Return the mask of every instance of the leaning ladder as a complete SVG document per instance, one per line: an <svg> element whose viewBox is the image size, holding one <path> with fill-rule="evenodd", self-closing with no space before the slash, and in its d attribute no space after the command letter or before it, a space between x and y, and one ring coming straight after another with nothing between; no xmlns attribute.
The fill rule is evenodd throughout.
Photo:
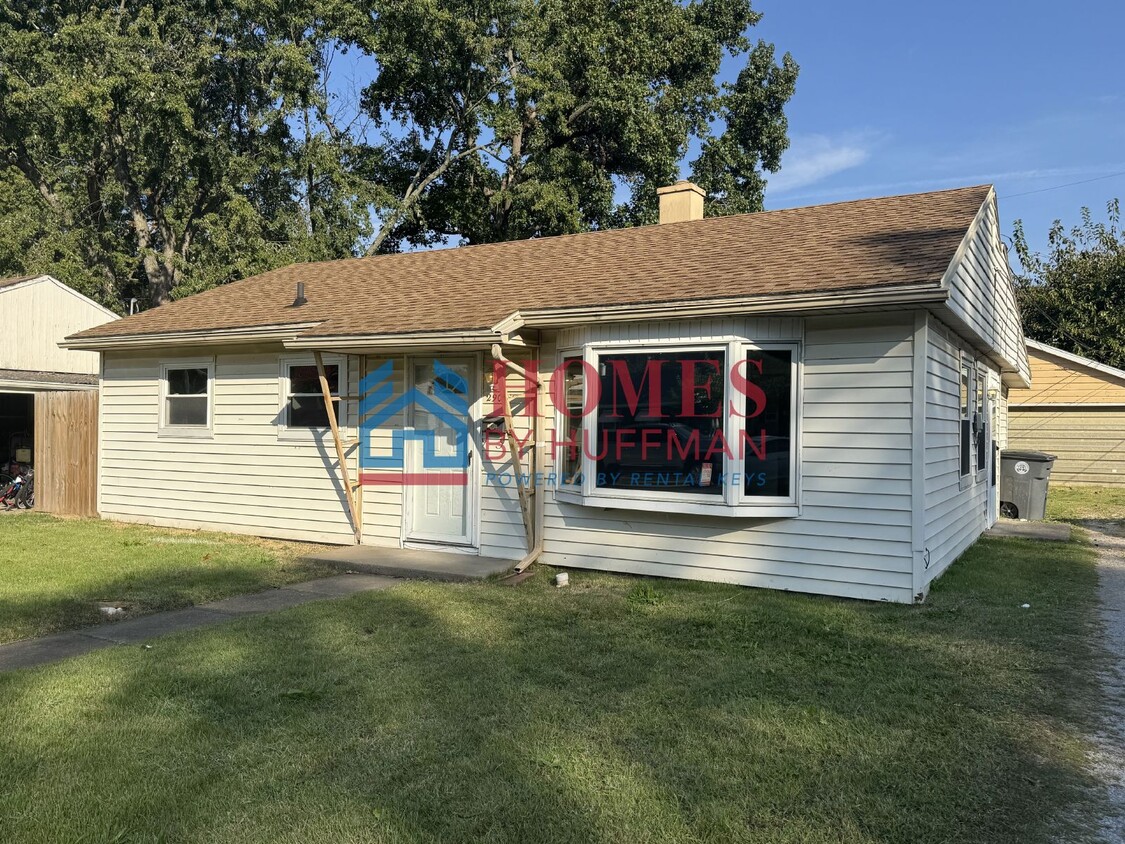
<svg viewBox="0 0 1125 844"><path fill-rule="evenodd" d="M321 351L313 352L323 399L330 428L333 439L355 541L358 545L361 539L362 529L362 510L361 483L351 481L346 454L348 448L358 445L358 440L344 442L342 438L330 386L327 377ZM350 384L349 376L353 357L358 359L362 378L363 358L357 355L348 355L346 371L342 373L339 382L341 395L337 397L341 406L345 407L345 402L358 400L358 396L346 395L346 387Z"/></svg>

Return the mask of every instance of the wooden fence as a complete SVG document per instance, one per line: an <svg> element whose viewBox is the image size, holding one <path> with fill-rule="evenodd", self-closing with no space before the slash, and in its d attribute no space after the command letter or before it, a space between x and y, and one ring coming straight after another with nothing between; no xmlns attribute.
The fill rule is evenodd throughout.
<svg viewBox="0 0 1125 844"><path fill-rule="evenodd" d="M98 392L94 390L38 392L35 398L35 453L34 458L36 509L57 514L92 516L97 515Z"/></svg>

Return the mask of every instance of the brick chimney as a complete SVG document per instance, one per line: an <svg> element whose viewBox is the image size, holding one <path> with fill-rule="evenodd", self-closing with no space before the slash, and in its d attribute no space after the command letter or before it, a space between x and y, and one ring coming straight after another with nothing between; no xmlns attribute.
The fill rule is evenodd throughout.
<svg viewBox="0 0 1125 844"><path fill-rule="evenodd" d="M704 218L704 204L705 192L691 181L680 180L672 185L658 188L659 206L659 224L699 220Z"/></svg>

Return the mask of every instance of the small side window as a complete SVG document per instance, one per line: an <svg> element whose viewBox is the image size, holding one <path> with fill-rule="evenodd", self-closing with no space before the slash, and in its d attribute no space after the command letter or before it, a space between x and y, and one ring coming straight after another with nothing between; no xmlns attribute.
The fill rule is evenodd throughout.
<svg viewBox="0 0 1125 844"><path fill-rule="evenodd" d="M206 436L210 434L211 422L213 367L210 362L184 362L163 365L161 381L162 401L160 421L160 433L169 435Z"/></svg>
<svg viewBox="0 0 1125 844"><path fill-rule="evenodd" d="M963 478L971 472L971 435L972 431L971 412L971 395L972 375L969 362L962 360L961 365L960 388L960 474Z"/></svg>
<svg viewBox="0 0 1125 844"><path fill-rule="evenodd" d="M292 429L327 429L329 424L316 365L311 363L290 363L285 366L285 405L283 409L284 427ZM340 394L339 383L339 365L326 363L324 367L331 394L337 401Z"/></svg>
<svg viewBox="0 0 1125 844"><path fill-rule="evenodd" d="M987 427L985 377L984 371L978 371L976 385L976 410L975 415L976 453L976 472L984 471L986 467L988 434Z"/></svg>

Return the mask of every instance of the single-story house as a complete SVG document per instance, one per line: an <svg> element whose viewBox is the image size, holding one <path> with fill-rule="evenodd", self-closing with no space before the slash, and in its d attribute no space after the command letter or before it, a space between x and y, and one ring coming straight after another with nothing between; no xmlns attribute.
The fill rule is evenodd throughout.
<svg viewBox="0 0 1125 844"><path fill-rule="evenodd" d="M1033 386L1010 390L1009 447L1043 451L1058 456L1052 471L1052 480L1064 483L1125 486L1125 371L1039 342L1027 340Z"/></svg>
<svg viewBox="0 0 1125 844"><path fill-rule="evenodd" d="M987 186L704 219L702 190L682 181L660 190L660 224L531 240L288 266L73 335L65 346L102 353L99 512L115 519L373 547L420 547L562 566L724 582L874 600L913 602L998 517L994 457L1006 413L1001 390L1028 385L1029 370L993 188Z"/></svg>
<svg viewBox="0 0 1125 844"><path fill-rule="evenodd" d="M53 512L86 515L95 515L97 394L100 360L97 352L61 349L58 343L68 335L118 319L116 314L49 275L0 279L0 322L5 328L5 342L0 345L0 472L5 472L12 463L35 466L37 507Z"/></svg>

